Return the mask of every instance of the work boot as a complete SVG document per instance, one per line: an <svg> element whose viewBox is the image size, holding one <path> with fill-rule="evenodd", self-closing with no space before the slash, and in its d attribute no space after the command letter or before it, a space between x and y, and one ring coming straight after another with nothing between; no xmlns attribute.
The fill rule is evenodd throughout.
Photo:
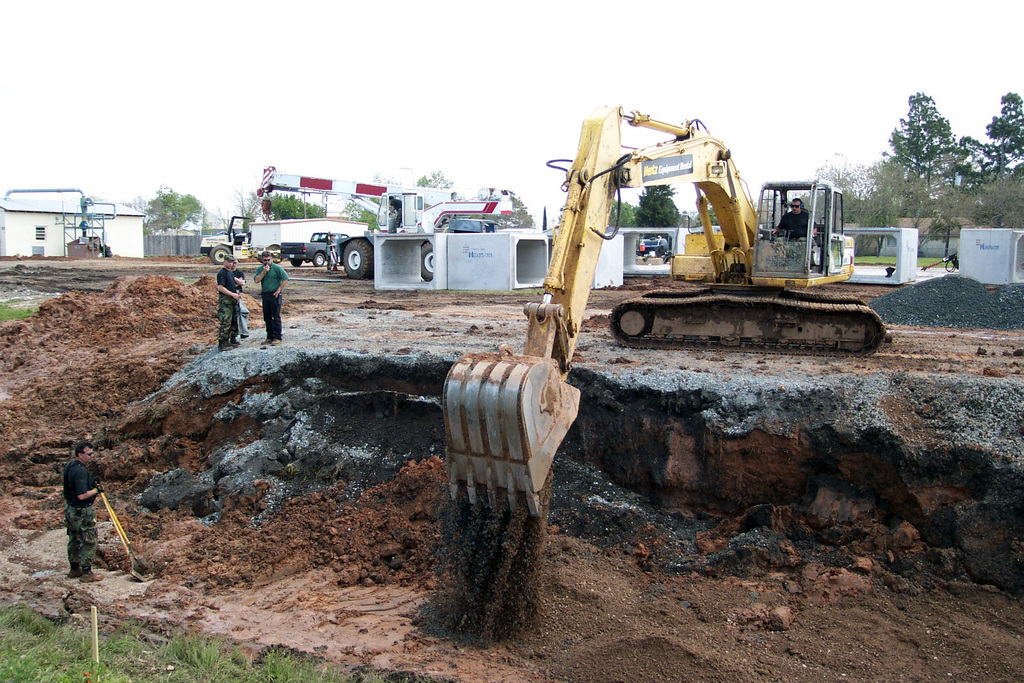
<svg viewBox="0 0 1024 683"><path fill-rule="evenodd" d="M226 351L232 349L232 346L227 342L220 342L218 345L218 351Z"/></svg>
<svg viewBox="0 0 1024 683"><path fill-rule="evenodd" d="M68 578L77 578L82 576L83 572L81 568L77 566L72 566L70 570L67 575Z"/></svg>
<svg viewBox="0 0 1024 683"><path fill-rule="evenodd" d="M232 346L237 346L241 345L237 337L234 337L230 339L228 343Z"/></svg>
<svg viewBox="0 0 1024 683"><path fill-rule="evenodd" d="M97 582L102 580L101 576L91 571L91 569L83 569L79 580L86 583Z"/></svg>

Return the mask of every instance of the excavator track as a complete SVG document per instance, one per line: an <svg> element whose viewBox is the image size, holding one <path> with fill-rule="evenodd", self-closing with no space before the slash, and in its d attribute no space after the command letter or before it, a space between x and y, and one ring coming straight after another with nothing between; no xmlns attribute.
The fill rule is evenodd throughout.
<svg viewBox="0 0 1024 683"><path fill-rule="evenodd" d="M685 292L657 291L621 303L613 309L611 316L612 332L618 342L629 347L658 349L721 348L785 354L824 355L868 355L875 352L884 341L886 333L883 321L874 310L856 298L823 292L787 289L782 291L720 286Z"/></svg>

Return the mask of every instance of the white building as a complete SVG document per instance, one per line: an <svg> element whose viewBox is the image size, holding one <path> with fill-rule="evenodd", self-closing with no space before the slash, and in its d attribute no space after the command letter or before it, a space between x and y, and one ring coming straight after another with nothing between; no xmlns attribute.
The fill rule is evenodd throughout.
<svg viewBox="0 0 1024 683"><path fill-rule="evenodd" d="M62 200L44 199L26 199L24 195L0 199L0 256L74 256L75 246L69 250L68 243L77 242L82 236L82 229L72 227L81 221L80 197L76 194L69 194ZM95 211L95 217L90 222L89 236L98 236L114 255L128 257L143 257L143 214L126 206L98 203L89 209Z"/></svg>

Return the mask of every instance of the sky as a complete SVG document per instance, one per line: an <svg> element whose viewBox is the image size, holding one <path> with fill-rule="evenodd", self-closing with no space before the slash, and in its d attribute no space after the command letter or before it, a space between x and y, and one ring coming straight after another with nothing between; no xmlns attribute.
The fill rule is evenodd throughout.
<svg viewBox="0 0 1024 683"><path fill-rule="evenodd" d="M102 201L150 200L161 186L198 197L212 213L231 216L238 194L252 192L269 164L283 173L365 182L441 172L459 188L497 187L517 193L539 224L543 208L553 223L564 201L563 174L545 167L545 161L575 156L582 122L597 106L620 106L672 123L698 118L732 150L734 161L754 197L765 180L806 179L837 154L858 165L879 161L914 92L930 95L956 135L981 138L1007 92L1024 93L1024 68L1010 28L1024 23L1024 4L976 0L968 6L910 1L726 3L569 1L352 3L303 1L55 2L39 0L5 5L0 53L0 190L71 187ZM681 210L693 210L693 192L687 184L675 196ZM625 130L624 144L646 144L655 140L639 131Z"/></svg>

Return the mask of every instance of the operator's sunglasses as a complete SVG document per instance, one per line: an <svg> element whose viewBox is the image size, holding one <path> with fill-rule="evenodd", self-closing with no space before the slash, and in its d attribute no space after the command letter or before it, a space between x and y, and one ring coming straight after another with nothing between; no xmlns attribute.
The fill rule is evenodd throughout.
<svg viewBox="0 0 1024 683"><path fill-rule="evenodd" d="M790 206L793 208L801 208L802 204L798 202L796 203L792 203Z"/></svg>

